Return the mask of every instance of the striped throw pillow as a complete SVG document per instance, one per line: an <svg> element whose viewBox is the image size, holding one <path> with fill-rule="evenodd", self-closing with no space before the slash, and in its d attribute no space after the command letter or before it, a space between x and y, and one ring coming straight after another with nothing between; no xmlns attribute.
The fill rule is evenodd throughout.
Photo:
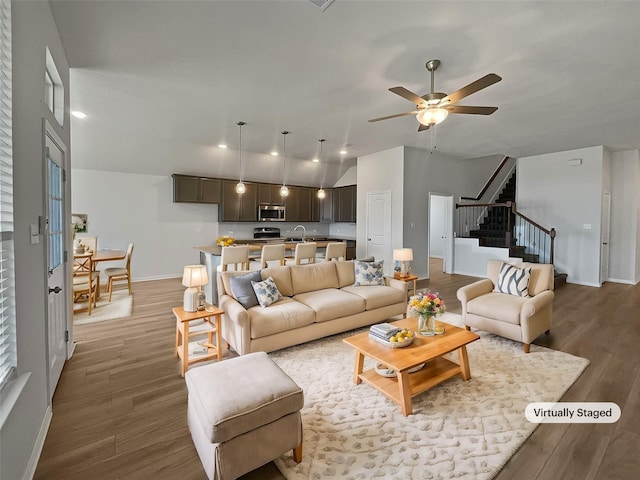
<svg viewBox="0 0 640 480"><path fill-rule="evenodd" d="M525 297L529 297L528 288L531 272L531 268L521 268L505 263L503 263L499 272L497 290L499 292Z"/></svg>

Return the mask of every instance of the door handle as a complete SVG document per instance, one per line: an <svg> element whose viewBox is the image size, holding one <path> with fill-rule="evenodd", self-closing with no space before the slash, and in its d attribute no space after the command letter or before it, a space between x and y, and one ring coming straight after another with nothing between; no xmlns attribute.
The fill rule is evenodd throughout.
<svg viewBox="0 0 640 480"><path fill-rule="evenodd" d="M367 241L371 241L371 238L367 238Z"/></svg>
<svg viewBox="0 0 640 480"><path fill-rule="evenodd" d="M62 290L62 288L58 286L54 287L56 288L48 288L49 294L54 293L56 294L61 292Z"/></svg>

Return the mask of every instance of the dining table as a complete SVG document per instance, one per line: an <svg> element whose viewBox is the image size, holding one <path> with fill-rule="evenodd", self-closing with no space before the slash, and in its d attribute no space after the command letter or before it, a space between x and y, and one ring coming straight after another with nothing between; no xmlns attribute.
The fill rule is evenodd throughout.
<svg viewBox="0 0 640 480"><path fill-rule="evenodd" d="M125 260L127 251L123 250L115 249L102 249L94 252L90 251L87 251L83 253L74 254L74 258L82 258L91 255L92 264L96 265L95 270L98 270L97 264L100 262L114 261ZM96 298L99 299L100 295L100 281L98 276L98 285L96 294Z"/></svg>

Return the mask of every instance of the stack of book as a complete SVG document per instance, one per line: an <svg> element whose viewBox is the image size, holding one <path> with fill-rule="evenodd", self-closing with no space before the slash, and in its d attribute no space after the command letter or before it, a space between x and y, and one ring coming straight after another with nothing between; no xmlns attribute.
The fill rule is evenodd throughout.
<svg viewBox="0 0 640 480"><path fill-rule="evenodd" d="M388 323L383 323L381 324L375 324L370 327L369 336L371 339L387 345L391 343L390 338L402 330Z"/></svg>

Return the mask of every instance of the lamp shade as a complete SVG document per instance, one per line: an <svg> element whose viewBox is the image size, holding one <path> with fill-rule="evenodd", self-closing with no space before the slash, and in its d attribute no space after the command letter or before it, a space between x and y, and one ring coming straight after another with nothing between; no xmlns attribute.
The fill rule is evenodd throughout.
<svg viewBox="0 0 640 480"><path fill-rule="evenodd" d="M186 287L199 287L207 284L209 280L206 268L204 265L189 265L184 267L183 277L182 281L182 285Z"/></svg>
<svg viewBox="0 0 640 480"><path fill-rule="evenodd" d="M413 252L411 248L403 248L401 249L394 249L393 252L393 260L396 261L412 261L413 259Z"/></svg>

